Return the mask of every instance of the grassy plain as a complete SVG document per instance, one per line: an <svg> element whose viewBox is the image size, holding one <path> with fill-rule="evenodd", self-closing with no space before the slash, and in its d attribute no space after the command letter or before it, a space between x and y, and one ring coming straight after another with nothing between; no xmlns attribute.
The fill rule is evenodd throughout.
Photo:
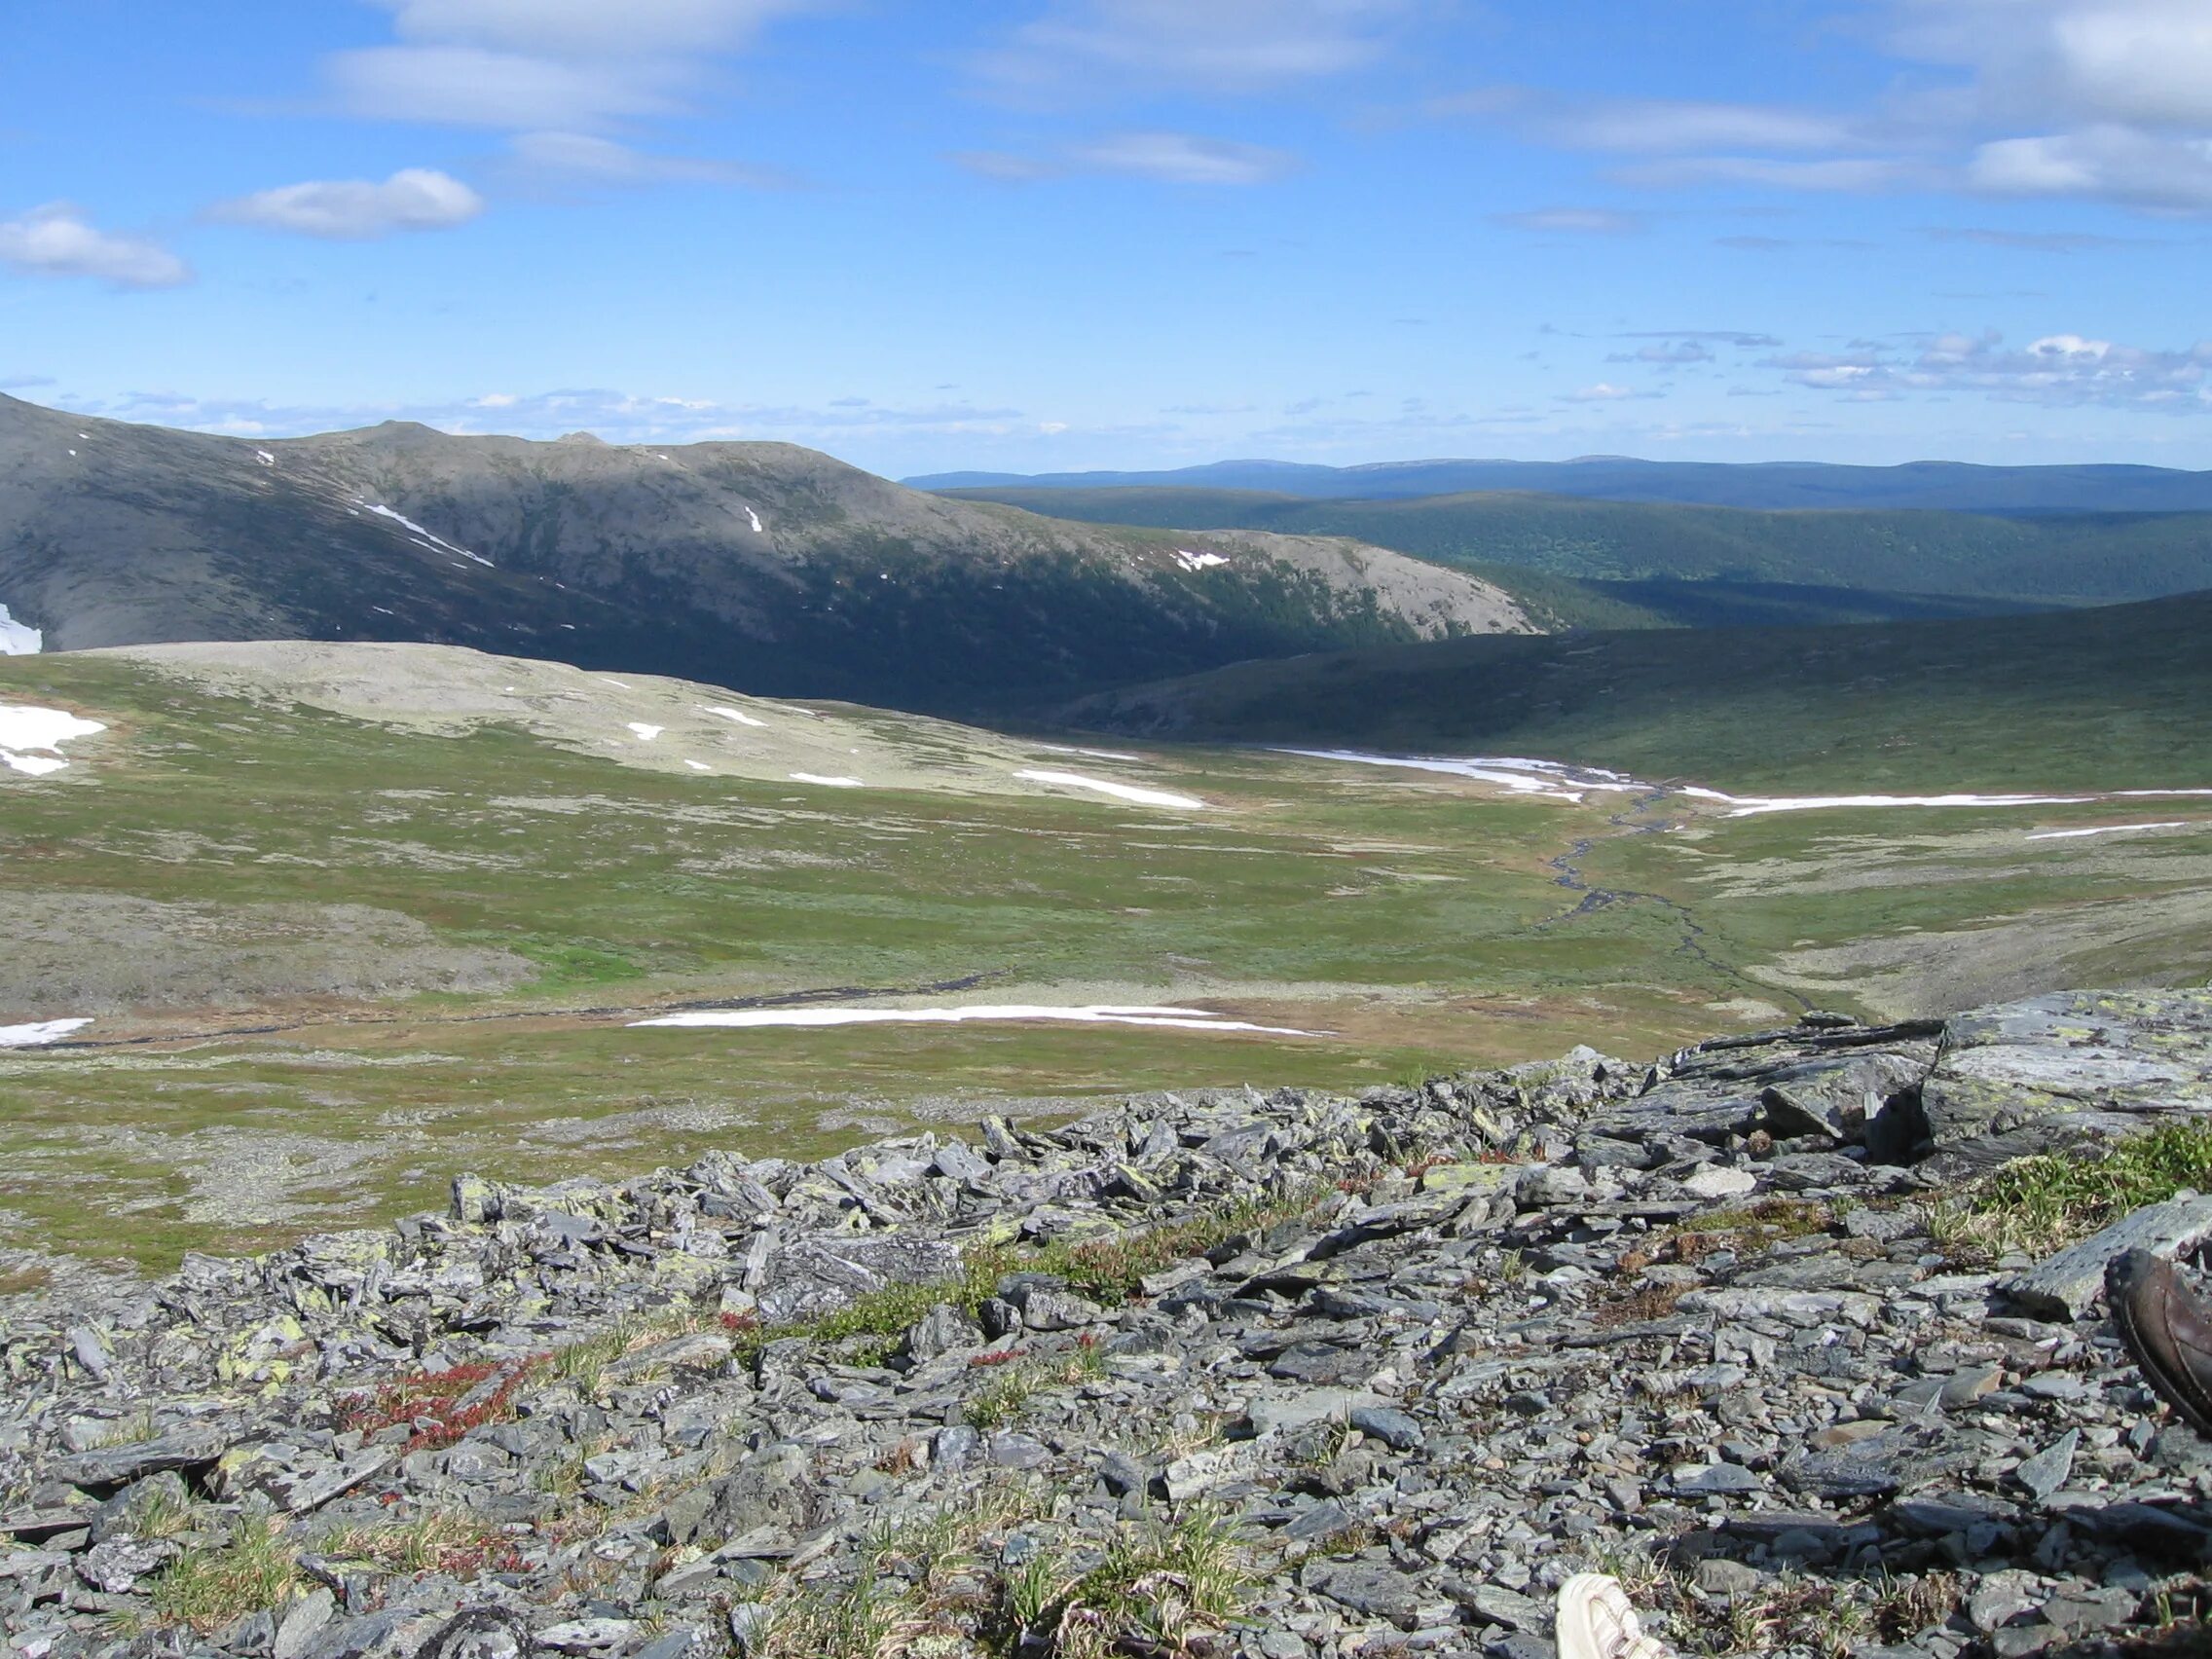
<svg viewBox="0 0 2212 1659"><path fill-rule="evenodd" d="M70 708L109 725L50 779L0 773L0 913L40 918L0 973L0 1024L91 1015L94 1023L54 1049L0 1051L0 1286L26 1287L60 1262L164 1267L188 1248L232 1250L433 1204L457 1169L526 1181L644 1168L719 1146L802 1157L907 1125L967 1124L988 1109L1042 1116L1150 1089L1307 1085L1343 1088L1554 1054L1581 1041L1635 1058L1812 1003L1879 1014L2080 978L2171 980L2212 973L2212 927L2190 921L2212 884L2212 803L1793 815L1732 821L1680 796L1528 800L1460 779L1228 749L1151 747L1096 755L830 705L800 717L818 758L749 729L593 749L505 720L449 733L192 680L122 659L71 655L0 660L0 701ZM1178 1005L1311 1035L1274 1036L1100 1025L893 1025L830 1029L632 1029L629 1021L688 1004L744 1000ZM670 682L614 682L564 669L589 717L619 734ZM1205 811L1140 805L1013 780L1019 769L1056 769L1203 799ZM2200 820L2182 831L2030 842L2033 830L2116 820ZM790 770L834 771L841 761L889 785L846 790L793 783ZM408 662L431 683L464 655L424 647Z"/></svg>

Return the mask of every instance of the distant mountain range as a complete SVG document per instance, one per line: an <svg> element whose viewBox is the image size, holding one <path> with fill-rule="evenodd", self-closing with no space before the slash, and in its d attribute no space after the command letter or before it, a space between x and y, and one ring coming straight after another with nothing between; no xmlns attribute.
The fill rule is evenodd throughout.
<svg viewBox="0 0 2212 1659"><path fill-rule="evenodd" d="M1482 493L1397 499L1328 499L1246 491L1133 486L1075 489L1007 488L957 493L952 498L994 501L1082 522L1348 536L1469 571L1506 588L1548 626L1691 626L1871 620L2129 601L2212 586L2212 513L2080 513L2006 516L1922 509L1763 510L1510 493Z"/></svg>
<svg viewBox="0 0 2212 1659"><path fill-rule="evenodd" d="M18 646L36 629L48 649L207 640L297 639L454 644L601 668L689 676L750 691L945 709L1084 689L1261 656L1531 626L1510 598L1478 577L1346 540L1238 531L1200 535L1076 524L917 493L801 448L774 443L610 446L585 435L550 442L448 435L411 423L292 440L244 440L78 417L0 396L0 592Z"/></svg>
<svg viewBox="0 0 2212 1659"><path fill-rule="evenodd" d="M1339 467L1269 461L1231 461L1173 470L1038 474L957 472L909 478L910 487L933 491L1036 488L1118 489L1161 486L1259 492L1313 499L1381 499L1502 491L1625 501L1672 502L1770 509L1924 509L2001 514L2212 511L2212 473L2131 465L1992 466L1932 461L1883 467L1799 462L1735 464L1659 461L1614 457L1593 457L1560 463L1488 460L1435 460Z"/></svg>

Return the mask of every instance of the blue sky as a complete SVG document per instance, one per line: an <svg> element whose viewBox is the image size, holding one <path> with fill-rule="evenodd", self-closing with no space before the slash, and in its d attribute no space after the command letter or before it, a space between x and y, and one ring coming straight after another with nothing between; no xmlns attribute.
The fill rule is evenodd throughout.
<svg viewBox="0 0 2212 1659"><path fill-rule="evenodd" d="M457 430L596 431L611 439L788 438L887 472L1181 464L1240 455L1345 462L1437 456L2146 461L2212 466L2212 330L2203 290L2212 187L2212 5L2191 0L994 0L955 8L894 0L14 0L0 67L0 390L82 411L248 434L287 434L403 416Z"/></svg>

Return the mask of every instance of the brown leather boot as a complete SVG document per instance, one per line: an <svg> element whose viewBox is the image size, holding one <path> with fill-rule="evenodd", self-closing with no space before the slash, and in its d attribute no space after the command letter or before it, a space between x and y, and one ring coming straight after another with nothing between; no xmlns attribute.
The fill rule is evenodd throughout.
<svg viewBox="0 0 2212 1659"><path fill-rule="evenodd" d="M2183 1282L2171 1262L2139 1248L2125 1253L2107 1266L2106 1284L2108 1305L2120 1339L2148 1382L2201 1437L2212 1438L2212 1310Z"/></svg>

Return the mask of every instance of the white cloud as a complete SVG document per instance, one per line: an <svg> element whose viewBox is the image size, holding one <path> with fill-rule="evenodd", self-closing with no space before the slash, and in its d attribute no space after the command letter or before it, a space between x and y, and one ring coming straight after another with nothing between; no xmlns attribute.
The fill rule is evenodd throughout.
<svg viewBox="0 0 2212 1659"><path fill-rule="evenodd" d="M816 0L374 0L393 15L397 44L338 53L325 60L324 71L339 104L350 112L382 119L491 128L520 132L589 130L627 119L672 115L683 109L701 83L713 56L743 48L774 17L810 9Z"/></svg>
<svg viewBox="0 0 2212 1659"><path fill-rule="evenodd" d="M1071 161L1083 170L1129 175L1179 184L1250 185L1273 181L1296 169L1298 160L1285 152L1248 143L1172 132L1152 131L1116 134L1079 146L1070 153Z"/></svg>
<svg viewBox="0 0 2212 1659"><path fill-rule="evenodd" d="M991 151L956 153L950 160L979 175L1010 182L1032 182L1074 174L1097 174L1135 177L1170 184L1213 186L1247 186L1273 182L1297 170L1302 163L1291 153L1252 144L1177 132L1144 131L1111 134L1070 146L1049 157Z"/></svg>
<svg viewBox="0 0 2212 1659"><path fill-rule="evenodd" d="M1036 431L1036 423L1017 409L958 403L888 404L860 400L823 406L747 404L665 393L645 394L588 387L528 393L496 392L433 403L360 405L273 405L257 400L203 399L183 394L140 392L83 411L114 418L240 435L292 435L367 425L389 420L412 420L456 433L498 433L546 439L584 429L617 443L680 443L726 439L790 441L840 449L859 440L911 434L992 437Z"/></svg>
<svg viewBox="0 0 2212 1659"><path fill-rule="evenodd" d="M1991 332L1977 335L1943 334L1930 337L1910 352L1871 343L1856 345L1839 353L1792 353L1766 362L1790 384L1864 401L1897 399L1907 395L1977 393L1997 401L2066 407L2098 406L2165 413L2212 413L2212 340L2185 349L2143 349L2071 333L2050 334L2019 348L2007 347L2001 335Z"/></svg>
<svg viewBox="0 0 2212 1659"><path fill-rule="evenodd" d="M1562 395L1560 401L1571 403L1604 403L1651 396L1655 394L1602 382Z"/></svg>
<svg viewBox="0 0 2212 1659"><path fill-rule="evenodd" d="M1641 215L1604 208L1556 206L1552 207L1492 215L1492 222L1506 228L1536 233L1554 234L1618 236L1641 233L1646 227Z"/></svg>
<svg viewBox="0 0 2212 1659"><path fill-rule="evenodd" d="M1714 354L1707 345L1697 340L1684 340L1663 345L1646 345L1634 351L1608 354L1605 360L1609 363L1635 363L1660 365L1693 365L1714 361Z"/></svg>
<svg viewBox="0 0 2212 1659"><path fill-rule="evenodd" d="M1235 93L1252 93L1342 74L1365 66L1382 55L1394 29L1416 14L1416 0L1054 0L1044 17L1020 27L1004 47L977 56L973 65L985 80L1011 90L1095 89L1101 80L1151 90L1166 85Z"/></svg>
<svg viewBox="0 0 2212 1659"><path fill-rule="evenodd" d="M1968 165L1968 177L1975 188L1995 196L2074 197L2119 202L2148 210L2187 213L2212 210L2212 138L2180 138L2112 127L2101 127L2068 134L1997 140L1980 145Z"/></svg>
<svg viewBox="0 0 2212 1659"><path fill-rule="evenodd" d="M101 278L123 288L149 289L178 286L192 280L192 271L181 258L151 240L103 232L90 223L76 206L65 203L51 203L0 223L0 265L23 275Z"/></svg>
<svg viewBox="0 0 2212 1659"><path fill-rule="evenodd" d="M395 15L395 30L403 39L467 43L491 48L584 57L720 51L743 45L772 17L799 9L805 0L624 0L619 6L607 0L375 0Z"/></svg>
<svg viewBox="0 0 2212 1659"><path fill-rule="evenodd" d="M1820 160L1785 160L1739 156L1680 157L1618 168L1611 176L1621 183L1663 188L1708 184L1767 186L1818 193L1867 194L1930 181L1930 169L1895 158L1839 158Z"/></svg>
<svg viewBox="0 0 2212 1659"><path fill-rule="evenodd" d="M547 181L623 187L670 183L705 183L775 188L792 182L782 175L733 163L702 158L665 156L646 152L597 135L566 131L537 131L519 134L510 143L510 154L527 175Z"/></svg>
<svg viewBox="0 0 2212 1659"><path fill-rule="evenodd" d="M1639 154L1668 154L1701 150L1771 152L1824 152L1857 144L1854 123L1841 116L1786 107L1711 101L1640 98L1578 98L1530 88L1499 87L1436 100L1429 107L1431 114L1501 120L1558 147Z"/></svg>
<svg viewBox="0 0 2212 1659"><path fill-rule="evenodd" d="M1926 190L1990 197L2101 202L2154 214L2212 214L2212 0L1858 0L1877 25L1867 36L1904 68L1885 94L1853 111L1683 100L1586 97L1522 87L1489 88L1429 103L1429 115L1493 121L1548 146L1646 158L1611 174L1616 182L1655 189L1718 185L1791 192L1886 193Z"/></svg>
<svg viewBox="0 0 2212 1659"><path fill-rule="evenodd" d="M485 202L473 189L445 173L431 169L412 168L399 170L382 182L364 180L312 181L271 189L215 205L209 216L231 223L245 224L330 240L374 240L396 232L446 229L467 223L483 213Z"/></svg>
<svg viewBox="0 0 2212 1659"><path fill-rule="evenodd" d="M673 114L680 108L684 66L657 59L571 63L548 57L455 45L378 47L337 54L325 60L325 72L341 106L350 114L396 121L517 129L597 126L620 118Z"/></svg>

